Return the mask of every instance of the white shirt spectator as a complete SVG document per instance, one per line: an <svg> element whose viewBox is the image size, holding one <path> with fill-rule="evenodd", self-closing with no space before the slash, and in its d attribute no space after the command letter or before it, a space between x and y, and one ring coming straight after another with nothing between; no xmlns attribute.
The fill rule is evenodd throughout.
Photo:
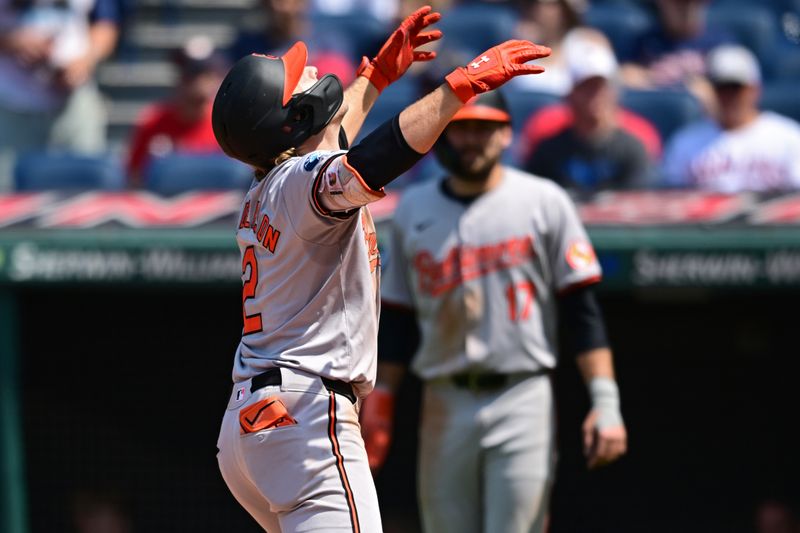
<svg viewBox="0 0 800 533"><path fill-rule="evenodd" d="M676 133L665 151L663 170L666 185L676 187L687 187L720 192L787 190L800 188L800 123L772 112L764 111L750 124L738 129L727 131L711 120L689 125Z"/></svg>
<svg viewBox="0 0 800 533"><path fill-rule="evenodd" d="M90 13L95 5L95 0L70 0L60 3L32 2L30 6L20 13L14 13L11 7L11 0L0 0L0 12L7 28L1 28L7 32L13 27L30 29L52 39L52 53L45 64L32 68L21 65L15 58L0 51L0 104L16 110L35 112L51 111L62 105L68 94L54 82L55 70L66 66L71 61L86 53L89 43Z"/></svg>

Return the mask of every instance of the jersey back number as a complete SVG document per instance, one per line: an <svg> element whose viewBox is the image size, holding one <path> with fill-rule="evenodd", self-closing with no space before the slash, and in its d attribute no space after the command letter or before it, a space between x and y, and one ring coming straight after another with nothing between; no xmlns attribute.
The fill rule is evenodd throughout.
<svg viewBox="0 0 800 533"><path fill-rule="evenodd" d="M258 280L258 265L255 253L254 246L248 246L243 254L242 269L243 278L248 273L249 267L249 277L243 283L242 299L243 317L243 335L246 335L262 331L262 320L261 313L247 314L247 301L255 297Z"/></svg>

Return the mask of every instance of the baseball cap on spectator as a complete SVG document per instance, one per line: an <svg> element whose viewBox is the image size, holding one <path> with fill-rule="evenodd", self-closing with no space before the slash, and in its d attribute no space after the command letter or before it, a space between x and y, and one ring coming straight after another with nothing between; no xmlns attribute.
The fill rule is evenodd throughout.
<svg viewBox="0 0 800 533"><path fill-rule="evenodd" d="M580 25L584 14L588 10L589 4L588 0L522 0L517 4L524 10L539 4L556 4L560 5L567 20L567 27L572 28Z"/></svg>
<svg viewBox="0 0 800 533"><path fill-rule="evenodd" d="M566 64L573 87L590 78L601 77L611 81L615 81L618 73L618 63L610 45L603 37L599 37L593 34L574 32L565 39L564 50Z"/></svg>
<svg viewBox="0 0 800 533"><path fill-rule="evenodd" d="M754 54L744 47L739 45L722 45L711 50L708 55L707 62L707 74L710 81L715 84L761 85L761 74L758 62Z"/></svg>
<svg viewBox="0 0 800 533"><path fill-rule="evenodd" d="M191 78L198 75L209 72L216 72L223 75L226 72L228 65L223 55L216 51L212 40L205 36L195 36L188 39L182 48L176 51L173 57L175 64L178 68L181 76L185 78Z"/></svg>

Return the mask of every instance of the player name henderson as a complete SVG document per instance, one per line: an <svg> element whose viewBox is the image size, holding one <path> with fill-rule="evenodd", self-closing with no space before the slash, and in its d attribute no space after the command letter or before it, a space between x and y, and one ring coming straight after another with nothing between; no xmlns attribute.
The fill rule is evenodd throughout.
<svg viewBox="0 0 800 533"><path fill-rule="evenodd" d="M526 236L511 239L498 243L478 247L466 246L456 246L447 253L441 262L437 262L429 251L423 251L414 256L414 266L419 276L419 285L422 292L435 296L452 289L466 282L492 272L520 265L530 260L535 255L532 236Z"/></svg>

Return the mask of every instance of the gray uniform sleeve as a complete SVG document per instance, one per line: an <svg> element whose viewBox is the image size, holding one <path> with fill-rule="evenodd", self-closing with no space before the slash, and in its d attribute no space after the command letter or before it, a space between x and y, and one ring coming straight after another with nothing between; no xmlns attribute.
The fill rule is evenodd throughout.
<svg viewBox="0 0 800 533"><path fill-rule="evenodd" d="M556 290L561 293L600 281L602 274L595 252L573 203L564 190L553 184L551 197L545 203L545 210L549 229L547 246L548 256Z"/></svg>
<svg viewBox="0 0 800 533"><path fill-rule="evenodd" d="M319 199L315 192L322 180L326 178L327 171L345 152L329 152L319 151L291 160L278 169L278 176L265 178L280 180L280 192L286 212L294 230L302 239L319 244L331 243L337 241L337 235L343 235L344 222L353 219L352 214L359 212L357 208L341 213L332 213L319 203Z"/></svg>

